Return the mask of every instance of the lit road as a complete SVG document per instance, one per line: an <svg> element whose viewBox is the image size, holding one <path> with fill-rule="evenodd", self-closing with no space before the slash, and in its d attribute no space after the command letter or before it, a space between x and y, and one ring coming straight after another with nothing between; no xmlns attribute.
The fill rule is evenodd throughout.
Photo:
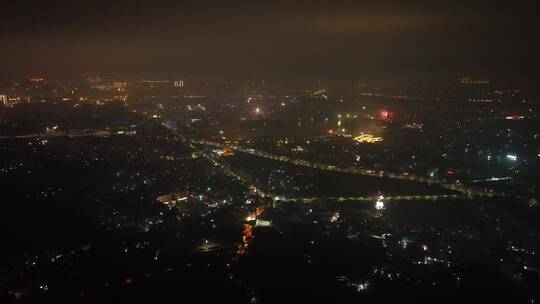
<svg viewBox="0 0 540 304"><path fill-rule="evenodd" d="M261 197L266 197L271 195L265 193L256 186L251 184L245 179L238 174L233 171L229 166L222 163L216 158L209 154L197 148L193 144L189 143L190 148L191 148L202 156L219 169L222 173L251 191L251 192L256 194Z"/></svg>
<svg viewBox="0 0 540 304"><path fill-rule="evenodd" d="M462 193L461 197L485 197L502 196L504 195L491 192L486 192L473 189L460 184L450 183L437 179L412 175L404 176L400 174L382 171L378 171L358 168L340 168L333 165L315 163L299 159L296 159L285 156L274 155L266 152L234 145L231 146L218 143L201 140L192 140L192 143L215 147L222 148L226 147L236 151L264 158L296 165L315 169L342 173L355 174L373 177L395 179L413 181L430 184L437 184L447 189L457 191ZM410 196L403 199L433 199L432 196ZM449 197L443 195L438 197L445 199Z"/></svg>
<svg viewBox="0 0 540 304"><path fill-rule="evenodd" d="M340 197L294 197L279 195L263 191L255 185L251 184L245 179L233 171L230 166L224 164L217 158L197 148L191 142L190 147L199 153L214 165L218 167L221 172L251 191L261 197L273 197L275 202L297 202L310 203L323 200L331 200L340 202L351 201L359 201L372 202L376 200L378 196L362 196ZM450 195L446 194L438 194L436 195L417 195L389 196L385 197L385 201L407 201L420 200L429 201L471 198L474 196L468 195L466 196L462 194L460 195L454 194ZM213 143L209 146L218 147L222 147L223 145ZM199 144L203 144L201 141L193 141L193 143ZM326 170L325 165L319 169ZM336 169L330 171L336 171L341 172Z"/></svg>
<svg viewBox="0 0 540 304"><path fill-rule="evenodd" d="M413 201L417 200L428 201L447 200L468 198L467 196L455 194L451 195L438 194L436 195L415 195L393 196L385 196L383 201ZM351 197L315 197L293 198L279 198L279 201L301 201L305 203L309 203L317 201L325 200L329 200L341 202L352 201L359 201L372 202L376 201L378 196L353 196Z"/></svg>

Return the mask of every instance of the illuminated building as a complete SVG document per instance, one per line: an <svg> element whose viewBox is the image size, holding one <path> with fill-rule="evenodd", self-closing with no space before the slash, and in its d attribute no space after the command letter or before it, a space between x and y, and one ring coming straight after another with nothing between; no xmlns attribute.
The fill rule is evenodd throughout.
<svg viewBox="0 0 540 304"><path fill-rule="evenodd" d="M0 104L2 104L4 106L9 106L9 102L8 97L7 95L0 95Z"/></svg>
<svg viewBox="0 0 540 304"><path fill-rule="evenodd" d="M517 161L517 159L518 159L516 155L511 154L507 154L506 157L508 160L513 161Z"/></svg>
<svg viewBox="0 0 540 304"><path fill-rule="evenodd" d="M174 87L180 88L184 87L184 81L182 80L176 80L178 81L174 81Z"/></svg>
<svg viewBox="0 0 540 304"><path fill-rule="evenodd" d="M215 153L219 156L230 156L235 155L234 150L229 147L226 147L222 149L216 149L212 151Z"/></svg>
<svg viewBox="0 0 540 304"><path fill-rule="evenodd" d="M44 82L45 80L44 78L38 77L32 77L34 78L30 78L29 81L34 84L40 84Z"/></svg>
<svg viewBox="0 0 540 304"><path fill-rule="evenodd" d="M271 225L271 221L257 219L256 222L255 226L258 227L270 227Z"/></svg>
<svg viewBox="0 0 540 304"><path fill-rule="evenodd" d="M337 222L339 220L340 214L339 212L335 212L330 219L331 222Z"/></svg>
<svg viewBox="0 0 540 304"><path fill-rule="evenodd" d="M363 134L354 138L354 141L361 143L374 143L383 141L383 138L381 137L375 137L374 135L368 134Z"/></svg>
<svg viewBox="0 0 540 304"><path fill-rule="evenodd" d="M184 201L186 201L188 198L185 194L181 193L173 193L171 194L163 195L157 198L156 199L157 202L165 205L171 208L175 207L177 203Z"/></svg>
<svg viewBox="0 0 540 304"><path fill-rule="evenodd" d="M383 200L385 198L381 195L382 196L379 196L376 202L375 207L377 210L381 210L385 209L385 208Z"/></svg>

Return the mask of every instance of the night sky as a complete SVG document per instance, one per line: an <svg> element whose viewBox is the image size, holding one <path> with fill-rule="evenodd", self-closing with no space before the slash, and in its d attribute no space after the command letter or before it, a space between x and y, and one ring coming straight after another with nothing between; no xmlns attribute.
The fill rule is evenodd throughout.
<svg viewBox="0 0 540 304"><path fill-rule="evenodd" d="M63 75L116 72L127 77L152 76L201 75L235 77L243 75L258 74L287 78L301 77L348 79L379 77L402 79L406 78L472 76L522 80L534 82L540 66L539 49L539 5L532 1L429 1L220 1L18 1L4 1L0 14L1 26L0 66L3 75L44 74Z"/></svg>

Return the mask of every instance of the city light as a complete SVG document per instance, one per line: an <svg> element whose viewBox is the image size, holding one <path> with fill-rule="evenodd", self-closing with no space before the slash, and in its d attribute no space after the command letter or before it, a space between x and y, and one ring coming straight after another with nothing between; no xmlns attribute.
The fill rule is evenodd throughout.
<svg viewBox="0 0 540 304"><path fill-rule="evenodd" d="M363 134L354 138L354 141L361 143L374 143L383 141L383 138L381 137L377 137L373 135L369 134Z"/></svg>
<svg viewBox="0 0 540 304"><path fill-rule="evenodd" d="M335 212L330 219L331 222L337 222L339 220L340 214L339 212Z"/></svg>
<svg viewBox="0 0 540 304"><path fill-rule="evenodd" d="M258 227L268 227L272 226L272 225L271 221L257 219L256 222L255 226Z"/></svg>
<svg viewBox="0 0 540 304"><path fill-rule="evenodd" d="M130 302L225 303L332 303L457 302L540 302L540 229L538 218L540 203L540 97L537 82L540 59L538 37L540 1L456 5L439 1L420 0L418 5L396 0L390 5L377 1L289 1L255 1L214 5L205 1L160 3L150 2L54 1L6 1L2 7L3 59L0 80L0 181L3 192L1 231L5 232L0 280L0 302L43 303L106 302L116 298Z"/></svg>
<svg viewBox="0 0 540 304"><path fill-rule="evenodd" d="M379 196L376 202L375 206L376 210L383 210L385 209L385 205L383 201L384 200L384 196L380 195L382 196Z"/></svg>
<svg viewBox="0 0 540 304"><path fill-rule="evenodd" d="M506 157L508 160L513 161L517 161L518 157L515 155L511 154L507 154Z"/></svg>
<svg viewBox="0 0 540 304"><path fill-rule="evenodd" d="M381 110L379 113L380 118L384 120L388 120L390 116L390 112L387 110Z"/></svg>

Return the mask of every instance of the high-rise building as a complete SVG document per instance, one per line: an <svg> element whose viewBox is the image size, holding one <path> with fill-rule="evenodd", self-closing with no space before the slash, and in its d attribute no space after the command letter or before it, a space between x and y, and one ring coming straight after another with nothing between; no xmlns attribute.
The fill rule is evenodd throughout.
<svg viewBox="0 0 540 304"><path fill-rule="evenodd" d="M4 106L9 106L9 100L7 95L0 95L0 104Z"/></svg>
<svg viewBox="0 0 540 304"><path fill-rule="evenodd" d="M180 88L184 87L184 80L176 80L178 81L174 81L174 86L178 88Z"/></svg>

